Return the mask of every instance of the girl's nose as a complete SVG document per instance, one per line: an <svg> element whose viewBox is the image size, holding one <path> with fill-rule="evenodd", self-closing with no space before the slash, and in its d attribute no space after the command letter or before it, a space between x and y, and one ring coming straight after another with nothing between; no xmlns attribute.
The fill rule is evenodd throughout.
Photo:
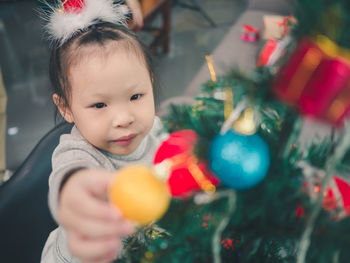
<svg viewBox="0 0 350 263"><path fill-rule="evenodd" d="M127 127L133 123L135 119L133 115L129 112L125 111L118 111L115 115L115 116L113 120L113 127Z"/></svg>

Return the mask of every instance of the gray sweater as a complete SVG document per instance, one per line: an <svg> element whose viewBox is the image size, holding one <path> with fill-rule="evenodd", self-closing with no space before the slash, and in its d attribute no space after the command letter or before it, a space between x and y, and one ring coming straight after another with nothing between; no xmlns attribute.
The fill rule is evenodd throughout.
<svg viewBox="0 0 350 263"><path fill-rule="evenodd" d="M129 155L125 156L118 156L99 150L87 142L74 125L70 134L65 134L61 136L59 145L56 148L52 157L52 172L49 179L49 207L54 218L57 222L57 215L59 191L60 186L65 175L74 168L82 167L91 168L104 168L110 171L114 171L122 167L135 163L150 165L152 163L154 155L162 140L166 138L167 134L162 131L162 126L158 117L156 117L152 128L150 132L144 139L135 151ZM60 226L52 232L51 232L43 250L41 262L45 263L80 262L70 254L67 246L65 230Z"/></svg>

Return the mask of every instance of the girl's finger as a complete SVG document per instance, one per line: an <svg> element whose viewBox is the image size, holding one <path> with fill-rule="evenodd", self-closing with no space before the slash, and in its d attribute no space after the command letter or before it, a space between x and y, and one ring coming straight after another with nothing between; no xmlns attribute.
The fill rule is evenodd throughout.
<svg viewBox="0 0 350 263"><path fill-rule="evenodd" d="M60 205L60 209L59 218L69 217L71 214L75 214L81 217L93 218L97 220L112 221L121 220L122 216L121 212L114 206L111 205L108 201L97 199L96 197L92 196L85 192L79 193L80 197L78 198L71 198L67 196L71 200L64 205L63 201Z"/></svg>
<svg viewBox="0 0 350 263"><path fill-rule="evenodd" d="M121 240L114 238L109 238L89 239L81 236L75 233L70 233L68 236L68 245L69 249L73 255L79 258L84 262L92 262L96 263L103 262L107 262L111 261L116 258L118 251L120 251L122 244Z"/></svg>
<svg viewBox="0 0 350 263"><path fill-rule="evenodd" d="M64 227L69 231L73 231L90 238L113 237L117 237L117 236L121 237L133 234L134 229L134 225L129 221L125 220L107 221L90 218L72 217L69 223Z"/></svg>

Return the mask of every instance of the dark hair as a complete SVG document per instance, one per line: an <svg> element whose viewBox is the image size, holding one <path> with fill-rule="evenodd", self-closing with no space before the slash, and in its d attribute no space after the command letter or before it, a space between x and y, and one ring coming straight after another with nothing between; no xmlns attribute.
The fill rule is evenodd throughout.
<svg viewBox="0 0 350 263"><path fill-rule="evenodd" d="M74 36L62 45L55 42L51 48L51 52L49 66L49 75L53 90L59 97L61 103L65 106L69 106L69 99L71 94L68 74L70 66L80 60L81 53L80 51L82 47L93 46L104 47L112 41L118 41L123 43L127 50L131 50L144 61L150 75L155 101L158 99L159 85L158 79L156 74L152 56L147 46L141 41L137 35L124 26L110 23L99 23L90 27L85 32L79 32Z"/></svg>

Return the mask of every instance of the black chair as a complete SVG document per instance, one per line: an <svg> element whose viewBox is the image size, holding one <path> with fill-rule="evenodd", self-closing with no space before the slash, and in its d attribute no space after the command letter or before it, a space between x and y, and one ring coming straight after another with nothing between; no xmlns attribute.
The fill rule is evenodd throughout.
<svg viewBox="0 0 350 263"><path fill-rule="evenodd" d="M72 125L67 123L63 123L58 125L50 131L43 137L16 172L12 176L11 178L0 186L0 262L9 263L36 263L40 262L41 251L50 232L57 226L51 216L48 206L48 178L51 171L51 158L53 150L58 144L60 135L71 131Z"/></svg>

